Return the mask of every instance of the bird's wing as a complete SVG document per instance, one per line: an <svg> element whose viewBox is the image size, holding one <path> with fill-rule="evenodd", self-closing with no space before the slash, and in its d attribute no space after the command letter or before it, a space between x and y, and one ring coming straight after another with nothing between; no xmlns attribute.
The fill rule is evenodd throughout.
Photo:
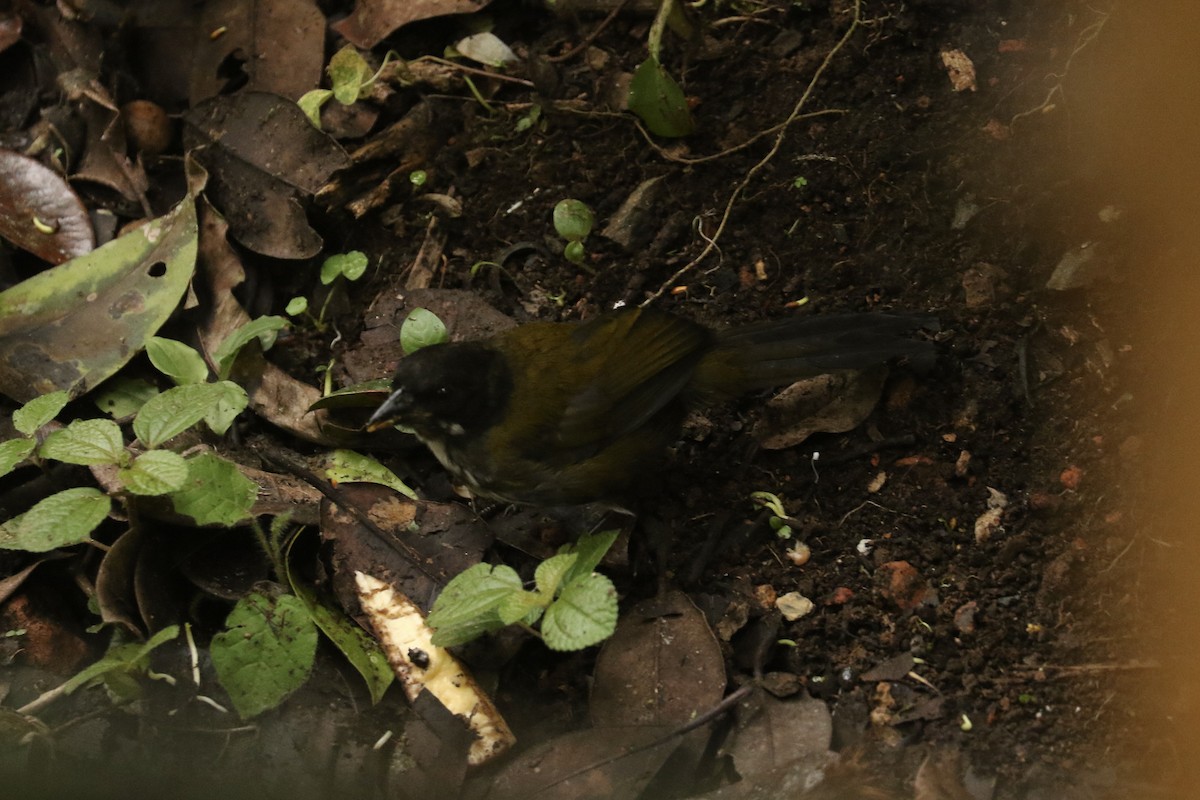
<svg viewBox="0 0 1200 800"><path fill-rule="evenodd" d="M560 442L565 448L600 446L638 429L680 394L710 343L711 333L700 325L669 314L651 309L635 308L580 325L573 333L574 373L585 377L571 388L557 433Z"/></svg>

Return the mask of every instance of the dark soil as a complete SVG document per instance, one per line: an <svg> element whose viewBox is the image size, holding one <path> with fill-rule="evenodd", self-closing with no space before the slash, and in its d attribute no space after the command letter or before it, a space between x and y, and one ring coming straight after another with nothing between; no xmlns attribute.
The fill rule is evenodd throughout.
<svg viewBox="0 0 1200 800"><path fill-rule="evenodd" d="M427 102L439 139L422 188L358 220L336 206L313 214L329 253L361 248L380 267L333 309L337 382L387 375L388 363L362 365L367 309L403 293L433 213L445 243L432 285L473 291L515 321L579 319L665 291L656 304L715 327L794 314L879 310L928 313L939 319L938 362L931 371L893 370L873 415L849 433L819 435L787 451L758 450L750 433L767 398L755 395L693 417L674 452L661 494L649 499L649 530L635 531L631 571L613 573L628 606L667 585L685 590L713 624L743 612L748 624L721 644L733 686L761 671L826 702L834 715L834 748L859 758L876 785L907 797L918 766L929 752L961 752L964 770L994 784L971 797L1129 797L1138 764L1163 755L1167 736L1136 708L1132 692L1147 671L1128 621L1143 601L1126 589L1156 557L1136 542L1132 487L1116 477L1137 469L1143 455L1136 387L1146 377L1126 310L1144 301L1112 269L1127 260L1119 204L1072 122L1073 103L1089 101L1084 75L1102 59L1105 15L1076 0L1037 3L863 0L860 26L815 81L797 119L780 128L853 18L849 1L711 3L694 14L702 31L692 43L668 35L663 56L693 105L697 133L682 140L646 139L628 114L598 112L614 78L642 61L650 17L622 13L579 55L551 62L601 23L594 13L552 15L526 4L495 0L493 32L528 56L520 70L537 88L481 80L491 111L467 94L403 91L392 96L376 129ZM575 726L585 711L593 655L556 656L526 643L510 660L484 656L500 677L496 697L524 746ZM661 177L647 223L627 248L593 233L582 269L563 259L549 222L554 203L569 196L589 203L602 227L644 180ZM757 490L779 494L812 558L798 567L748 497ZM456 19L411 24L388 40L405 57L438 52L462 34ZM309 333L282 343L289 371L305 379L329 359L331 334ZM1060 258L1085 246L1099 249L1080 285L1061 291L1046 286ZM973 61L977 87L955 92L940 53L958 49ZM420 486L434 492L440 473L431 457L411 452L395 464ZM299 701L268 727L300 739L301 707L338 703L331 690ZM816 610L792 622L782 621L769 598L795 590L814 601ZM996 527L976 529L996 492L1007 498ZM450 195L462 213L440 212L418 194ZM292 290L284 281L262 303L275 313ZM713 237L714 251L672 282ZM525 130L516 124L536 104L541 117ZM260 269L259 284L271 284L282 270ZM292 283L309 287L312 276L293 272ZM363 713L374 725L386 716L379 708Z"/></svg>

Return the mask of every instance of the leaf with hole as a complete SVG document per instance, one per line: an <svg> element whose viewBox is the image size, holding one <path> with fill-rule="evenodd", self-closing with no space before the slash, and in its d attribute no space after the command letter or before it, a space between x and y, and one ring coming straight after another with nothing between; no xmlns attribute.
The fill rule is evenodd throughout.
<svg viewBox="0 0 1200 800"><path fill-rule="evenodd" d="M190 282L196 262L197 228L194 204L189 197L169 213L86 254L24 280L0 294L0 391L21 402L60 389L78 397L126 365L174 312Z"/></svg>

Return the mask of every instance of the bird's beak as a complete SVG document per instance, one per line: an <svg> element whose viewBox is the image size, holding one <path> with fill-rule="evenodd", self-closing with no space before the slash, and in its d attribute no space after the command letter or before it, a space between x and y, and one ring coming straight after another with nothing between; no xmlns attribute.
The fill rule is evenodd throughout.
<svg viewBox="0 0 1200 800"><path fill-rule="evenodd" d="M372 432L391 427L411 408L411 396L402 389L396 389L371 416L366 425L366 431Z"/></svg>

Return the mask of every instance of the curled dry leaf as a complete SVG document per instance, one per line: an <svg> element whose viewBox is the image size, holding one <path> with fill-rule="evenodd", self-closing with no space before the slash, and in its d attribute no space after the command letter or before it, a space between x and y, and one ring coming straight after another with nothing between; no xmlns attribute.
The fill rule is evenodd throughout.
<svg viewBox="0 0 1200 800"><path fill-rule="evenodd" d="M768 402L761 420L754 430L754 435L765 449L781 449L798 445L814 433L822 432L839 433L853 429L869 415L878 402L887 372L884 368L862 372L824 375L796 382Z"/></svg>
<svg viewBox="0 0 1200 800"><path fill-rule="evenodd" d="M83 203L64 178L38 161L9 150L0 150L0 236L15 245L55 265L90 252L95 246L94 232Z"/></svg>

